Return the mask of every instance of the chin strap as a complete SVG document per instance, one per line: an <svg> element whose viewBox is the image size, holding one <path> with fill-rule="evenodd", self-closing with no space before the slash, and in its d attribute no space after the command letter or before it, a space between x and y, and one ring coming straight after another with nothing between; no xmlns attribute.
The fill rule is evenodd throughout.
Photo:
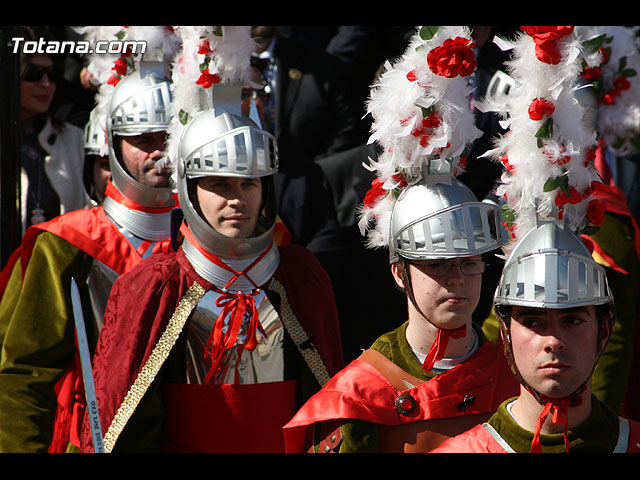
<svg viewBox="0 0 640 480"><path fill-rule="evenodd" d="M569 441L567 436L568 428L568 408L582 404L582 394L585 390L586 386L586 382L573 394L567 397L559 399L553 399L545 397L528 385L518 369L514 359L511 344L509 328L502 319L499 323L502 336L505 357L512 371L520 383L534 398L539 404L543 405L543 409L536 422L531 446L530 453L541 453L542 448L540 436L542 426L551 412L553 424L564 424L564 437L565 449L569 454Z"/></svg>
<svg viewBox="0 0 640 480"><path fill-rule="evenodd" d="M568 429L568 408L582 405L582 398L581 394L585 391L584 386L579 393L568 398L562 399L547 399L542 411L536 422L533 439L532 440L530 453L541 453L542 447L540 437L541 433L541 429L549 414L552 413L552 422L555 424L562 424L564 427L564 441L566 452L570 453L569 440L567 435Z"/></svg>
<svg viewBox="0 0 640 480"><path fill-rule="evenodd" d="M180 230L190 243L208 260L234 274L222 289L213 288L220 295L215 304L223 309L216 320L207 342L204 355L205 360L210 357L212 364L204 380L206 384L223 369L224 353L235 346L245 318L248 319L245 342L237 345L239 355L245 350L253 351L257 345L256 331L264 332L260 324L254 297L261 292L257 284L248 276L248 272L269 252L272 247L273 243L242 271L238 272L231 268L221 259L205 249L200 245L187 227L183 224ZM248 293L238 292L232 293L228 289L241 274L245 276L250 283L254 285L254 290Z"/></svg>
<svg viewBox="0 0 640 480"><path fill-rule="evenodd" d="M432 371L435 363L443 358L447 346L450 338L458 339L466 336L466 324L456 329L438 329L435 341L433 343L422 365L422 369L428 372Z"/></svg>

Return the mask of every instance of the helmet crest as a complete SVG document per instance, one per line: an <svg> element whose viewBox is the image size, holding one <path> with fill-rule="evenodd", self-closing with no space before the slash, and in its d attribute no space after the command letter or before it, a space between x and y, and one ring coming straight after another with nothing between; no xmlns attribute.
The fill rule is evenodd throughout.
<svg viewBox="0 0 640 480"><path fill-rule="evenodd" d="M367 236L367 246L371 248L388 247L392 264L402 255L411 258L436 258L474 255L498 248L501 244L499 216L495 205L479 202L467 187L454 178L464 170L465 151L482 133L476 126L470 103L471 88L468 80L476 68L474 45L469 28L462 26L424 26L417 31L401 59L393 65L389 62L376 85L372 88L367 110L373 116L372 133L369 143L377 142L382 149L378 158L365 167L375 172L377 176L359 211L359 227L362 234Z"/></svg>

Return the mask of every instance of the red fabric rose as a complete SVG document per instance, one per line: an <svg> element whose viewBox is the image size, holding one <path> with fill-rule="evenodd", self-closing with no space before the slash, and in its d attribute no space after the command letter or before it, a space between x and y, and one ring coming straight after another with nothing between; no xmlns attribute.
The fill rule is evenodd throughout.
<svg viewBox="0 0 640 480"><path fill-rule="evenodd" d="M120 80L120 77L113 75L111 75L107 80L107 84L109 85L116 86Z"/></svg>
<svg viewBox="0 0 640 480"><path fill-rule="evenodd" d="M208 88L215 84L220 82L220 77L217 73L215 74L211 74L208 68L201 71L201 74L199 78L196 83L204 88Z"/></svg>
<svg viewBox="0 0 640 480"><path fill-rule="evenodd" d="M585 151L584 162L584 166L587 166L595 161L596 156L596 152L594 148L590 148Z"/></svg>
<svg viewBox="0 0 640 480"><path fill-rule="evenodd" d="M502 164L503 162L503 164L508 172L512 172L515 168L514 166L509 163L508 155L505 155L499 159Z"/></svg>
<svg viewBox="0 0 640 480"><path fill-rule="evenodd" d="M543 118L551 116L555 112L555 107L553 103L545 99L541 98L535 98L530 104L528 111L529 115L532 120L537 121L542 120Z"/></svg>
<svg viewBox="0 0 640 480"><path fill-rule="evenodd" d="M384 182L379 179L380 178L375 178L371 183L371 187L368 192L367 192L363 201L363 205L367 208L372 208L378 200L381 197L387 194L387 190L383 186ZM394 181L398 182L398 187L402 188L406 187L407 183L402 174L397 174L392 177Z"/></svg>
<svg viewBox="0 0 640 480"><path fill-rule="evenodd" d="M613 94L609 93L605 93L601 99L601 103L604 105L609 105L609 106L617 104L616 103L616 102Z"/></svg>
<svg viewBox="0 0 640 480"><path fill-rule="evenodd" d="M475 58L475 53L473 49L476 45L471 41L462 37L457 37L454 39L446 39L442 46L432 49L427 56L427 62L429 67L434 74L448 78L452 78L458 75L464 77L470 75L475 69L477 64Z"/></svg>
<svg viewBox="0 0 640 480"><path fill-rule="evenodd" d="M411 132L412 135L416 137L421 137L419 142L421 146L426 147L431 137L431 131L439 126L441 122L441 117L437 112L433 112L427 117L422 119L419 125L415 125ZM401 124L405 125L410 119L401 120Z"/></svg>
<svg viewBox="0 0 640 480"><path fill-rule="evenodd" d="M537 59L545 63L555 65L561 61L561 53L556 42L563 37L572 33L575 27L571 26L521 26L522 31L533 38L536 47L535 51Z"/></svg>
<svg viewBox="0 0 640 480"><path fill-rule="evenodd" d="M367 192L363 201L364 207L368 208L372 208L380 197L386 193L383 187L382 188L383 182L379 178L375 178L371 183L371 188Z"/></svg>
<svg viewBox="0 0 640 480"><path fill-rule="evenodd" d="M604 222L604 218L607 207L606 202L599 200L593 200L588 203L587 209L587 217L590 222L595 225L600 225Z"/></svg>
<svg viewBox="0 0 640 480"><path fill-rule="evenodd" d="M208 55L213 52L212 51L210 47L210 44L208 40L204 40L199 44L198 53L199 54Z"/></svg>
<svg viewBox="0 0 640 480"><path fill-rule="evenodd" d="M631 85L628 79L624 76L618 76L614 81L614 89L619 92L624 91L629 89Z"/></svg>
<svg viewBox="0 0 640 480"><path fill-rule="evenodd" d="M415 70L416 69L412 70L406 74L406 78L411 82L413 82L417 80L417 76L416 75Z"/></svg>
<svg viewBox="0 0 640 480"><path fill-rule="evenodd" d="M559 207L567 203L571 204L575 204L579 203L582 199L581 195L576 188L570 187L569 192L570 190L570 194L568 197L562 190L558 190L555 200L555 204Z"/></svg>
<svg viewBox="0 0 640 480"><path fill-rule="evenodd" d="M117 74L121 76L126 75L127 68L127 64L126 63L122 58L119 58L114 61L114 64L112 68Z"/></svg>
<svg viewBox="0 0 640 480"><path fill-rule="evenodd" d="M432 112L427 118L423 118L422 122L422 126L425 128L431 128L433 129L438 127L441 123L441 119L440 115L436 112Z"/></svg>
<svg viewBox="0 0 640 480"><path fill-rule="evenodd" d="M587 67L583 70L582 74L585 79L590 80L595 80L599 79L602 75L602 72L600 68L594 67Z"/></svg>
<svg viewBox="0 0 640 480"><path fill-rule="evenodd" d="M130 57L133 51L133 47L131 45L127 45L124 50L121 54L121 57L127 58Z"/></svg>
<svg viewBox="0 0 640 480"><path fill-rule="evenodd" d="M398 174L393 175L392 179L399 184L396 186L399 188L403 188L407 186L408 184L406 180L402 174L398 173Z"/></svg>

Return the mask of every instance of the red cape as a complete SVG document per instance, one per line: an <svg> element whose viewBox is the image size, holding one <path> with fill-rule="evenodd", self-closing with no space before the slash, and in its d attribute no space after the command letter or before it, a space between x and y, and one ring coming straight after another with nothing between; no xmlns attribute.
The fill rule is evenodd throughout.
<svg viewBox="0 0 640 480"><path fill-rule="evenodd" d="M117 227L105 214L102 206L72 211L48 221L29 227L26 231L21 244L14 252L0 275L0 301L3 292L15 263L20 259L23 275L26 270L32 252L39 234L45 231L52 233L67 241L92 257L98 260L119 274L129 270L142 260L141 254L122 236ZM164 245L161 251L168 252L170 248L170 242L158 242Z"/></svg>
<svg viewBox="0 0 640 480"><path fill-rule="evenodd" d="M121 276L114 284L94 360L94 377L103 434L107 430L119 406L140 370L150 355L177 305L190 286L196 281L207 290L213 286L198 275L180 249L177 253L155 256L143 261L126 275ZM280 247L280 263L274 277L285 287L290 305L297 318L323 359L330 375L335 374L344 364L335 303L328 276L314 256L307 249L291 245ZM82 451L92 451L91 434L86 416L82 430Z"/></svg>
<svg viewBox="0 0 640 480"><path fill-rule="evenodd" d="M102 206L72 211L43 223L31 226L26 231L21 244L11 256L8 263L0 274L0 301L16 262L20 261L22 275L24 276L39 235L43 232L49 232L65 240L93 258L101 262L119 274L129 271L142 260L142 255L147 248L150 242L143 242L139 253L121 233L116 225L106 215ZM58 410L54 427L54 437L50 448L52 452L64 451L71 431L71 438L74 444L78 443L76 431L77 426L71 427L72 417L80 415L84 408L83 388L81 384L80 365L77 355L74 362L55 388L58 395ZM167 252L171 250L170 240L156 243L154 252Z"/></svg>
<svg viewBox="0 0 640 480"><path fill-rule="evenodd" d="M287 452L303 452L307 448L303 443L309 427L318 422L340 419L356 419L389 426L408 424L428 420L457 417L495 411L503 400L519 394L519 384L509 368L499 347L491 342L485 342L468 361L417 386L404 390L399 390L381 373L369 363L356 359L329 381L324 388L310 399L284 428ZM411 414L401 414L396 409L396 400L400 394L409 394L415 399L417 407ZM459 408L466 395L475 396L475 402L464 410Z"/></svg>
<svg viewBox="0 0 640 480"><path fill-rule="evenodd" d="M478 425L468 431L461 434L446 441L440 446L431 452L433 453L507 453L507 450L482 425ZM630 429L626 453L640 453L640 423L629 419L629 425Z"/></svg>

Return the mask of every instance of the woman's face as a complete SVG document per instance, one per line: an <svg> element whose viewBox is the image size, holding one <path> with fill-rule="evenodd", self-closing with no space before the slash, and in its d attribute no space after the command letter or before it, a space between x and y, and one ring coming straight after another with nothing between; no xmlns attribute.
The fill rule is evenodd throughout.
<svg viewBox="0 0 640 480"><path fill-rule="evenodd" d="M56 90L54 63L50 56L43 54L31 54L26 56L22 59L20 88L21 102L21 120L30 118L38 114L48 112Z"/></svg>

